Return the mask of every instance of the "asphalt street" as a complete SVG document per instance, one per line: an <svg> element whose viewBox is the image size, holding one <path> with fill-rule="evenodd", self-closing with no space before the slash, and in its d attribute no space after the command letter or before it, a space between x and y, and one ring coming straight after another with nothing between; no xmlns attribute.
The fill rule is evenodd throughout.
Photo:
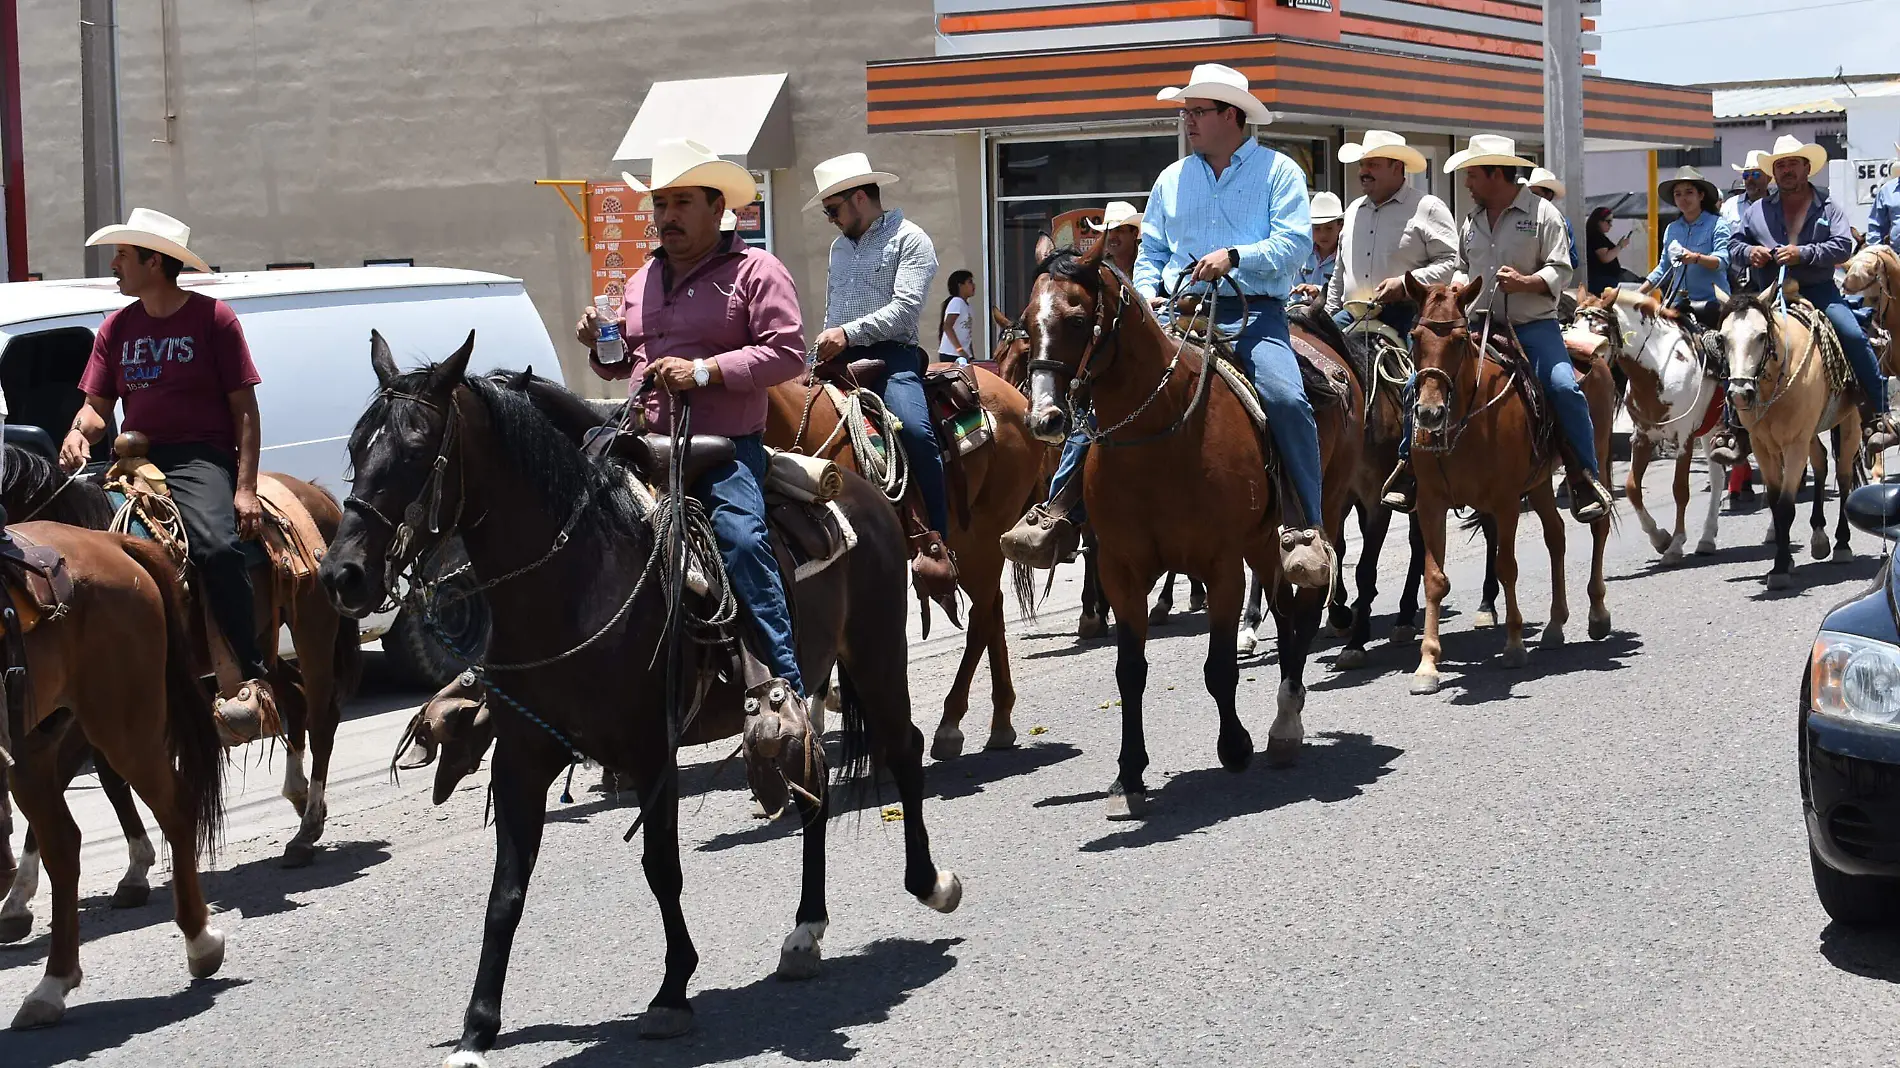
<svg viewBox="0 0 1900 1068"><path fill-rule="evenodd" d="M496 1067L850 1063L865 1065L1891 1065L1900 1049L1900 938L1831 928L1810 886L1796 773L1796 687L1818 619L1876 574L1880 545L1857 532L1855 562L1801 565L1792 591L1765 592L1764 514L1724 515L1720 554L1663 568L1626 508L1608 553L1613 636L1581 641L1588 534L1568 523L1573 643L1504 669L1501 631L1472 629L1480 560L1473 545L1456 545L1442 693L1408 695L1417 646L1384 641L1403 553L1390 552L1369 670L1335 675L1329 639L1308 673L1307 745L1295 769L1219 770L1213 708L1201 685L1205 620L1184 615L1152 639L1148 726L1154 813L1140 825L1103 820L1118 738L1113 642L1073 639L1078 581L1066 570L1037 620L1012 624L1020 749L984 753L988 673L979 673L966 757L930 767L927 819L937 860L964 878L963 907L939 916L901 889L901 826L870 810L833 825L824 974L801 984L772 978L797 895L798 842L792 822L754 822L737 764L713 776L728 746L685 751L684 857L688 915L699 952L695 1033L666 1043L637 1040L634 1021L661 981L660 922L633 846L620 841L635 808L577 776L574 805L556 803L509 972ZM421 699L373 676L343 727L323 851L314 867L288 872L275 863L295 817L276 794L283 769L259 748L233 777L231 840L207 882L229 950L218 978L190 981L160 864L148 907L110 910L125 851L91 777L71 795L87 836L82 887L85 979L58 1028L0 1035L0 1065L394 1066L439 1064L457 1036L473 976L494 850L479 773L441 808L430 807L428 772L390 781L386 764L408 710ZM931 639L912 644L916 723L930 733L961 644L940 620ZM0 1011L10 1015L44 966L49 898L42 888L29 941L0 949ZM1270 655L1244 662L1241 713L1263 749L1279 672ZM1521 541L1525 616L1541 622L1549 602L1549 561L1531 526ZM1667 469L1656 466L1650 494L1667 494Z"/></svg>

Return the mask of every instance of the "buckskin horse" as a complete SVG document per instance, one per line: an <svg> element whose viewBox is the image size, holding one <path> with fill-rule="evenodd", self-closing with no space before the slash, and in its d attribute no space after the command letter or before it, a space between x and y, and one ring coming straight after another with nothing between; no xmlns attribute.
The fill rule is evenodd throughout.
<svg viewBox="0 0 1900 1068"><path fill-rule="evenodd" d="M985 749L1013 748L1018 737L1012 721L1015 694L1008 658L1002 578L1005 563L998 540L1034 502L1049 449L1027 431L1027 400L1001 378L982 368L973 368L980 402L994 424L994 439L966 455L946 459L951 525L946 541L957 562L959 587L970 600L965 647L932 742L931 757L942 761L960 756L965 741L960 725L968 711L970 690L977 666L987 652L991 673L992 717ZM844 432L841 396L813 375L771 388L765 439L770 447L820 456L850 470L859 471L852 435ZM1033 612L1034 596L1032 572L1016 566L1012 584L1020 608Z"/></svg>
<svg viewBox="0 0 1900 1068"><path fill-rule="evenodd" d="M1846 264L1842 287L1844 294L1862 299L1872 311L1872 325L1866 332L1876 352L1882 375L1891 380L1900 376L1900 346L1894 339L1900 337L1900 252L1887 245L1869 245L1859 250ZM1869 457L1872 482L1884 481L1885 453Z"/></svg>
<svg viewBox="0 0 1900 1068"><path fill-rule="evenodd" d="M223 962L225 935L208 925L209 913L199 880L197 857L212 854L223 825L222 777L225 764L211 694L200 685L174 568L161 549L141 540L46 522L25 522L10 528L16 540L59 552L72 585L50 598L30 590L13 564L5 568L22 629L27 674L23 702L9 702L0 741L12 739L11 791L36 838L53 893L52 937L43 978L12 1020L15 1029L51 1025L63 1018L66 995L80 984L78 890L81 836L65 799L74 734L95 748L151 809L171 848L176 922L185 938L189 972L199 979L215 974ZM10 867L11 856L0 855L0 868ZM10 852L0 836L0 854Z"/></svg>
<svg viewBox="0 0 1900 1068"><path fill-rule="evenodd" d="M695 712L680 718L666 700L668 665L658 653L668 615L664 582L647 578L666 554L619 461L591 461L580 450L581 436L603 421L597 410L557 385L527 375L467 378L472 335L443 363L401 374L381 337L372 335L371 358L380 388L349 440L355 485L320 576L340 611L359 618L382 603L391 580L420 555L459 530L493 623L484 669L497 741L491 773L497 848L479 965L461 1039L446 1066L482 1065L497 1036L507 964L541 841L548 788L560 770L584 756L611 768L641 794L645 837L643 868L661 911L666 937L665 978L639 1024L642 1036L660 1038L683 1034L693 1023L685 988L698 962L682 909L676 748L736 736L745 717L739 684L699 675L703 690ZM855 548L793 589L806 677L818 679L840 666L845 763L858 772L872 755L893 775L904 808L905 890L939 912L957 908L962 882L932 862L924 820L923 737L910 721L906 620L910 554L896 514L877 489L848 472L839 505L858 534ZM823 801L796 796L804 837L803 885L794 929L781 950L779 974L792 979L816 974L827 917L824 895L825 793Z"/></svg>
<svg viewBox="0 0 1900 1068"><path fill-rule="evenodd" d="M1773 525L1775 561L1764 582L1769 590L1788 588L1793 564L1790 533L1800 487L1808 464L1816 471L1811 525L1813 559L1830 560L1823 510L1829 455L1821 436L1832 430L1841 505L1831 558L1837 562L1851 560L1852 552L1845 500L1858 481L1861 432L1860 391L1825 315L1793 296L1780 308L1759 294L1739 293L1732 297L1721 329L1729 357L1729 396L1759 464Z"/></svg>
<svg viewBox="0 0 1900 1068"><path fill-rule="evenodd" d="M1213 386L1214 365L1201 347L1172 338L1122 273L1103 260L1100 243L1085 256L1063 251L1045 264L1029 299L1031 429L1046 442L1060 441L1083 412L1069 410L1070 396L1093 409L1096 442L1083 472L1085 497L1100 546L1102 584L1117 618L1117 681L1121 696L1122 738L1118 776L1108 791L1108 819L1141 818L1148 809L1143 704L1146 677L1147 591L1169 569L1201 577L1208 586L1209 649L1203 676L1219 712L1218 753L1223 767L1236 772L1248 767L1255 749L1234 705L1239 672L1234 651L1247 564L1261 572L1274 596L1282 680L1267 750L1269 764L1295 761L1303 743L1304 668L1327 591L1282 588L1279 542L1281 492L1268 477L1262 439L1241 399L1225 385Z"/></svg>
<svg viewBox="0 0 1900 1068"><path fill-rule="evenodd" d="M1420 305L1420 318L1413 331L1417 378L1412 455L1418 487L1417 513L1425 541L1426 620L1420 660L1410 689L1417 695L1439 690L1440 614L1450 583L1445 573L1446 515L1451 508L1469 506L1496 522L1496 570L1506 598L1506 667L1522 667L1528 660L1517 593L1516 531L1525 495L1542 522L1552 570L1552 606L1539 642L1548 647L1562 645L1569 614L1564 575L1565 532L1551 481L1558 451L1541 437L1530 407L1531 391L1539 389L1525 360L1482 352L1472 336L1467 312L1483 290L1483 279L1473 279L1460 288L1437 285L1424 290L1410 283L1407 290ZM1579 381L1589 406L1599 456L1608 458L1615 396L1609 366L1594 356ZM1611 518L1607 516L1591 524L1593 545L1589 597L1589 634L1593 640L1607 637L1612 627L1602 566Z"/></svg>

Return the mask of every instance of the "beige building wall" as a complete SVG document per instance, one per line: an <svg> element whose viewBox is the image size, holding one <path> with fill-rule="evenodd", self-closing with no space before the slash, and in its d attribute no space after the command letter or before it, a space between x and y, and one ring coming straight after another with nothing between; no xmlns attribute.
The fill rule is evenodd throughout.
<svg viewBox="0 0 1900 1068"><path fill-rule="evenodd" d="M194 228L193 246L224 269L256 269L281 260L354 267L367 257L413 257L418 264L489 270L523 278L562 354L569 386L599 394L580 348L562 341L588 297L590 277L579 223L540 178L604 178L618 174L610 159L652 80L788 72L798 162L776 175L775 246L796 277L811 336L822 318L827 250L835 231L820 214L797 211L812 192L810 167L830 155L860 148L905 180L887 196L936 239L944 272L981 260L976 137L865 134L865 60L931 53L931 0L705 0L686 6L642 0L121 0L119 41L125 201L174 213ZM21 0L20 11L30 267L50 278L80 274L83 241L77 5L68 0ZM448 337L391 338L400 356L440 357L460 340ZM925 314L925 333L936 331L935 299ZM176 121L165 122L167 80Z"/></svg>

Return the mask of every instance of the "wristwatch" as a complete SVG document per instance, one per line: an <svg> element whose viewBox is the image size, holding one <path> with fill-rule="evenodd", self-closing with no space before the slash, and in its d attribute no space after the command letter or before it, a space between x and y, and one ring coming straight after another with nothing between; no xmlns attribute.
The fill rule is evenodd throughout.
<svg viewBox="0 0 1900 1068"><path fill-rule="evenodd" d="M696 387L706 387L710 382L710 367L705 359L695 359L692 364L693 368L693 379Z"/></svg>
<svg viewBox="0 0 1900 1068"><path fill-rule="evenodd" d="M1241 256L1237 247L1229 247L1226 251L1230 257L1233 269L1237 269L1240 265L1241 260Z"/></svg>

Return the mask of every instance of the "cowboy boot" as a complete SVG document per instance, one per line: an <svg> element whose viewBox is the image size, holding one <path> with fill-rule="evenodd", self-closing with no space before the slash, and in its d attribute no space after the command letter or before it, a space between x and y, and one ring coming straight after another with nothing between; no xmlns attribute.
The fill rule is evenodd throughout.
<svg viewBox="0 0 1900 1068"><path fill-rule="evenodd" d="M775 818L783 811L794 788L814 802L822 802L826 776L823 746L811 723L804 702L784 679L774 678L747 691L742 746L749 783L767 818Z"/></svg>
<svg viewBox="0 0 1900 1068"><path fill-rule="evenodd" d="M1282 570L1288 581L1298 588L1330 590L1337 562L1336 553L1321 530L1315 527L1283 528L1280 539Z"/></svg>
<svg viewBox="0 0 1900 1068"><path fill-rule="evenodd" d="M1613 504L1613 498L1610 492L1595 476L1585 472L1578 472L1567 478L1570 505L1573 516L1580 523L1588 525L1607 517Z"/></svg>
<svg viewBox="0 0 1900 1068"><path fill-rule="evenodd" d="M1863 401L1861 405L1864 434L1863 449L1872 456L1900 444L1900 437L1896 435L1889 413L1874 411L1871 402Z"/></svg>
<svg viewBox="0 0 1900 1068"><path fill-rule="evenodd" d="M1382 490L1381 503L1389 509L1402 514L1411 514L1416 508L1417 484L1416 478L1410 468L1409 460L1401 459L1388 478Z"/></svg>
<svg viewBox="0 0 1900 1068"><path fill-rule="evenodd" d="M226 747L243 745L264 737L280 737L284 730L270 685L262 679L251 679L242 683L230 697L220 697L215 709L215 717L220 737Z"/></svg>
<svg viewBox="0 0 1900 1068"><path fill-rule="evenodd" d="M1035 505L1020 521L1000 538L1001 550L1006 559L1021 565L1046 570L1075 559L1081 540L1079 527L1069 517L1082 500L1082 480L1079 474L1069 479L1048 503Z"/></svg>

